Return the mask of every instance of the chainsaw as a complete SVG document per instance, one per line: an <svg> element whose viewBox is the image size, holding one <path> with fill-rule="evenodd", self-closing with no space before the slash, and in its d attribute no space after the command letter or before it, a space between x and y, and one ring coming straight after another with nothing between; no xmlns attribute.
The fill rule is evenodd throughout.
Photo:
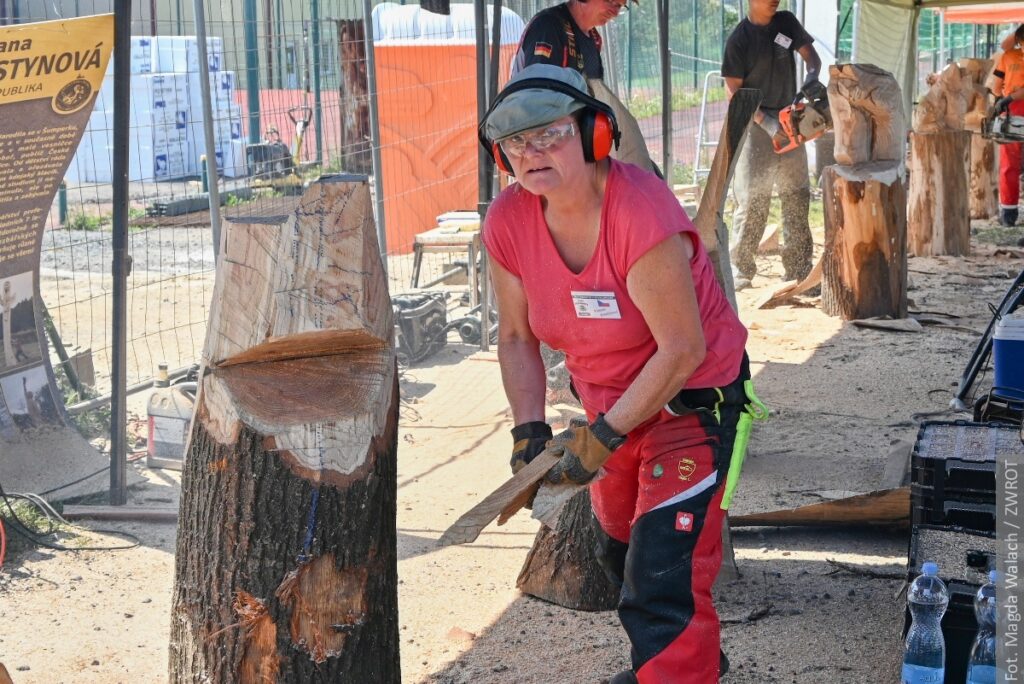
<svg viewBox="0 0 1024 684"><path fill-rule="evenodd" d="M780 130L773 138L772 143L776 153L783 154L819 137L832 128L832 121L826 88L816 81L801 90L792 104L779 111Z"/></svg>
<svg viewBox="0 0 1024 684"><path fill-rule="evenodd" d="M999 144L1016 143L1024 142L1024 116L1011 115L1007 112L997 113L993 111L982 122L982 136Z"/></svg>

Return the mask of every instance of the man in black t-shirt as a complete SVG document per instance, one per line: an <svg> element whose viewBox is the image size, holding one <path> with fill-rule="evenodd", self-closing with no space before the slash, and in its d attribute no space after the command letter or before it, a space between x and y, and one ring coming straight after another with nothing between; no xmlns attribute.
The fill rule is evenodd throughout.
<svg viewBox="0 0 1024 684"><path fill-rule="evenodd" d="M601 57L601 38L597 29L616 17L630 0L570 0L538 12L529 23L524 31L516 56L513 72L517 72L526 66L536 63L552 64L577 70L589 79L603 79L604 72Z"/></svg>
<svg viewBox="0 0 1024 684"><path fill-rule="evenodd" d="M734 176L734 191L737 203L733 224L733 244L731 255L736 273L735 284L737 290L747 288L756 274L755 255L766 226L773 188L777 186L782 210L783 236L783 262L786 280L801 280L810 272L813 248L808 219L810 193L807 154L803 146L781 155L774 152L771 139L779 133L778 111L793 103L797 93L795 53L799 53L807 68L807 76L802 87L821 87L818 78L821 62L810 36L791 12L777 12L779 0L750 0L748 16L742 20L727 40L721 71L729 97L739 88L758 88L763 94L762 102L738 159Z"/></svg>

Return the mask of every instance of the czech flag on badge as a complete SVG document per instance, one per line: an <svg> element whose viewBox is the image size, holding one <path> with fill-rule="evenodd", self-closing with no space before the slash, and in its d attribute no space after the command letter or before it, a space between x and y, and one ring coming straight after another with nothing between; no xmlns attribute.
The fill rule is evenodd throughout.
<svg viewBox="0 0 1024 684"><path fill-rule="evenodd" d="M534 49L534 56L545 58L550 58L552 51L552 45L542 42L536 42Z"/></svg>

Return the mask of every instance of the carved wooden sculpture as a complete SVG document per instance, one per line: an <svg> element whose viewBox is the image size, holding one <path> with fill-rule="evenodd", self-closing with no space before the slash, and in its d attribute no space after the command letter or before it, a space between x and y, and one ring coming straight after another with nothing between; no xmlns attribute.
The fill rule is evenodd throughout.
<svg viewBox="0 0 1024 684"><path fill-rule="evenodd" d="M967 177L970 134L963 129L968 98L973 88L970 77L966 78L958 65L951 64L929 79L930 88L914 109L909 168L908 247L910 254L918 256L951 255L967 255L970 250L970 232Z"/></svg>
<svg viewBox="0 0 1024 684"><path fill-rule="evenodd" d="M969 178L969 211L971 219L985 219L998 215L998 156L996 143L981 136L982 123L990 103L988 91L985 85L994 63L990 59L960 58L959 65L972 82L964 120L964 128L971 132L968 178Z"/></svg>
<svg viewBox="0 0 1024 684"><path fill-rule="evenodd" d="M903 162L905 133L899 87L891 74L873 65L847 65L831 66L829 95L836 135L836 165L825 168L822 180L826 231L822 270L822 307L825 312L848 320L883 315L903 318L906 314L906 194Z"/></svg>
<svg viewBox="0 0 1024 684"><path fill-rule="evenodd" d="M170 676L171 682L399 682L396 549L396 452L398 399L391 307L377 246L368 185L364 176L323 178L307 189L290 215L252 218L225 226L203 360L203 371L183 477L171 629Z"/></svg>

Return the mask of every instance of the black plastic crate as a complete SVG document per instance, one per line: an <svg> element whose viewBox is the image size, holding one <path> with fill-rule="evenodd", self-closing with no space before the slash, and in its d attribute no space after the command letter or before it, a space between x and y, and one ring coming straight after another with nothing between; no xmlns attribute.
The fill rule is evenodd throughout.
<svg viewBox="0 0 1024 684"><path fill-rule="evenodd" d="M994 533L984 533L947 526L931 525L913 525L908 549L908 581L918 576L924 562L930 561L938 563L940 576L946 583L957 582L978 587L986 581L988 570L995 569L997 544Z"/></svg>
<svg viewBox="0 0 1024 684"><path fill-rule="evenodd" d="M959 499L949 498L949 491L944 496L928 488L911 484L912 524L923 524L947 525L973 531L994 532L996 523L996 507L994 502L964 498Z"/></svg>
<svg viewBox="0 0 1024 684"><path fill-rule="evenodd" d="M965 421L927 421L920 426L911 461L912 522L919 523L956 525L969 529L989 532L995 530L995 514L996 464L998 459L1011 455L1024 456L1024 446L1021 442L1018 428L1001 423L976 423Z"/></svg>
<svg viewBox="0 0 1024 684"><path fill-rule="evenodd" d="M950 595L950 601L942 620L942 628L946 645L945 680L946 684L963 684L966 678L967 663L977 628L973 607L974 594L987 579L987 570L995 568L997 547L994 535L944 526L926 525L913 525L908 557L908 583L921 574L921 565L927 561L935 561L939 567L939 575L947 585ZM904 638L910 626L911 620L909 609L905 607Z"/></svg>

